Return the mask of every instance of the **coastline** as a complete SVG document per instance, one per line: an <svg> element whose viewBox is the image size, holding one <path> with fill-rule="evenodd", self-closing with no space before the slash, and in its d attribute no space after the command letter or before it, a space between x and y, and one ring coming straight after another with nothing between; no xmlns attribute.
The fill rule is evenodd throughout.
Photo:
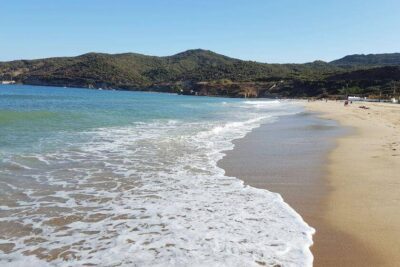
<svg viewBox="0 0 400 267"><path fill-rule="evenodd" d="M369 256L373 253L381 266L393 266L393 263L400 262L400 213L398 212L400 204L400 182L398 176L400 172L400 105L380 103L354 103L345 108L342 102L304 102L306 109L311 111L322 112L321 117L327 119L338 121L342 126L354 128L351 134L339 138L335 149L330 153L326 176L332 189L326 200L324 216L325 220L336 229L351 236L363 245L368 251L358 259L350 258L366 266L377 266L369 261ZM364 105L371 109L360 109Z"/></svg>
<svg viewBox="0 0 400 267"><path fill-rule="evenodd" d="M330 240L340 235L325 224L322 219L324 197L332 190L323 178L329 151L333 149L335 145L334 139L345 132L335 122L321 119L310 112L305 111L299 114L280 117L276 122L263 124L249 133L243 138L234 141L235 149L226 152L226 156L217 164L226 171L226 175L238 177L246 184L255 187L278 193L294 210L302 216L304 221L317 230L312 239L314 243L311 248L314 258L314 263L320 262L319 252L314 248L326 247L319 237L322 229L326 233L332 233L328 239ZM354 241L342 234L340 240L344 240L348 245Z"/></svg>
<svg viewBox="0 0 400 267"><path fill-rule="evenodd" d="M357 103L345 110L341 102L324 103L320 102L310 103L298 101L309 110L303 114L309 118L292 119L283 117L275 123L265 124L249 133L245 138L236 141L234 150L226 152L226 156L217 164L226 170L226 175L240 178L247 184L281 194L285 201L297 211L309 225L315 228L314 244L311 248L314 256L314 266L389 266L396 258L399 239L387 237L392 241L380 237L382 232L391 233L400 226L392 223L398 222L395 212L396 203L392 203L393 210L382 211L371 224L371 213L363 213L377 199L371 198L367 201L368 195L358 193L367 191L357 187L364 187L371 190L371 185L360 185L356 179L358 174L352 170L349 174L355 174L346 181L340 180L340 176L356 161L362 151L355 149L348 149L349 143L359 139L364 142L360 137L360 126L352 120L366 123L367 110L359 109ZM388 169L364 154L367 161L360 161L361 166L375 165L375 171L379 172ZM376 223L380 221L388 221L392 224L380 229ZM396 188L392 186L393 194L389 201L396 201ZM284 145L288 140L296 142L295 146ZM391 104L374 104L370 106L386 106L393 108ZM370 237L365 238L366 231L375 231ZM306 134L299 132L302 127L308 130ZM393 246L385 253L381 253L388 246ZM353 122L342 121L344 118ZM374 244L375 238L380 241ZM379 210L379 202L375 208ZM295 138L303 135L305 138ZM347 166L343 165L348 159ZM325 110L329 106L331 110ZM351 187L351 181L355 182ZM343 160L338 162L338 158ZM385 259L390 259L388 263Z"/></svg>

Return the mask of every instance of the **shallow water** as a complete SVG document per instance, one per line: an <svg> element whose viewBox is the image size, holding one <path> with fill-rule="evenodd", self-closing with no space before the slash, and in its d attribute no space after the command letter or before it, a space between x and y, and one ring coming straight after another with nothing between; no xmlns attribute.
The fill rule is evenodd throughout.
<svg viewBox="0 0 400 267"><path fill-rule="evenodd" d="M223 170L216 164L225 151L233 148L232 140L242 137L262 123L272 122L280 117L301 112L301 108L285 101L248 101L237 99L179 96L175 95L133 92L87 90L83 89L19 86L0 86L0 250L0 264L14 266L78 266L86 264L110 266L252 266L280 264L284 266L311 266L312 258L309 248L313 231L277 194L243 185L239 179L225 176Z"/></svg>

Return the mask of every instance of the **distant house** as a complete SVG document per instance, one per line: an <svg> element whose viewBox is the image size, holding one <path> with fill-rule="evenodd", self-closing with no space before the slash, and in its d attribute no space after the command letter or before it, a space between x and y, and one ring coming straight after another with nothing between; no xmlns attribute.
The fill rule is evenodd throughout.
<svg viewBox="0 0 400 267"><path fill-rule="evenodd" d="M15 84L15 81L13 80L5 80L0 82L2 83L0 84L5 84L3 85L10 84Z"/></svg>
<svg viewBox="0 0 400 267"><path fill-rule="evenodd" d="M366 101L367 99L366 97L354 96L348 96L348 100L351 101Z"/></svg>
<svg viewBox="0 0 400 267"><path fill-rule="evenodd" d="M358 96L348 96L348 100L351 101L356 101L373 102L386 102L382 99L376 98L377 99L373 98L370 98ZM387 100L386 101L387 103Z"/></svg>

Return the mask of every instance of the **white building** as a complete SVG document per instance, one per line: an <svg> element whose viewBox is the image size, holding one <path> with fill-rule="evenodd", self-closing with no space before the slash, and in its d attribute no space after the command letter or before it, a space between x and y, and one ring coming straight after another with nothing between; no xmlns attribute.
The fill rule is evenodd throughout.
<svg viewBox="0 0 400 267"><path fill-rule="evenodd" d="M15 81L11 80L5 80L0 82L2 83L0 84L15 84Z"/></svg>
<svg viewBox="0 0 400 267"><path fill-rule="evenodd" d="M351 101L365 101L368 99L365 97L352 96L348 96L348 100Z"/></svg>

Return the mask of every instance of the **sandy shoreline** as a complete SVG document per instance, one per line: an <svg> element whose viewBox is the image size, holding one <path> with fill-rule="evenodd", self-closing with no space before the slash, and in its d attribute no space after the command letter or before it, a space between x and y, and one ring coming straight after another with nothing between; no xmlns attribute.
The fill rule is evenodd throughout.
<svg viewBox="0 0 400 267"><path fill-rule="evenodd" d="M314 237L314 245L312 249L314 256L314 266L392 266L400 260L400 179L395 175L400 173L400 135L399 131L400 119L400 107L388 104L361 104L355 103L351 106L344 108L341 102L300 102L310 111L319 113L324 119L319 121L315 116L300 118L282 118L281 122L263 125L249 134L245 138L235 141L235 150L227 152L227 156L218 163L226 170L226 174L240 178L247 184L279 193L317 232ZM339 132L331 123L338 122L350 130ZM370 110L359 109L359 105L371 106Z"/></svg>
<svg viewBox="0 0 400 267"><path fill-rule="evenodd" d="M329 248L341 241L346 244L355 243L351 238L332 229L322 220L323 208L323 201L330 190L329 186L323 178L329 153L334 147L336 137L345 133L336 122L317 118L311 111L300 114L281 117L278 121L262 125L248 134L245 138L234 141L235 145L234 150L226 152L226 156L219 162L219 166L225 169L227 175L241 178L246 184L281 194L285 201L300 214L308 224L318 230L313 238L314 244L312 251L314 255L322 249ZM328 238L320 239L321 232ZM320 262L319 257L313 262Z"/></svg>
<svg viewBox="0 0 400 267"><path fill-rule="evenodd" d="M400 124L400 105L377 103L355 103L345 108L341 102L311 102L304 104L308 110L322 112L322 117L338 121L341 125L354 128L352 133L338 139L337 146L329 155L327 178L332 189L326 200L324 218L334 228L353 237L367 249L368 253L353 255L348 261L344 261L342 266L376 266L377 259L380 266L394 266L400 262ZM369 106L369 111L358 107L362 105ZM315 255L325 258L330 255Z"/></svg>

